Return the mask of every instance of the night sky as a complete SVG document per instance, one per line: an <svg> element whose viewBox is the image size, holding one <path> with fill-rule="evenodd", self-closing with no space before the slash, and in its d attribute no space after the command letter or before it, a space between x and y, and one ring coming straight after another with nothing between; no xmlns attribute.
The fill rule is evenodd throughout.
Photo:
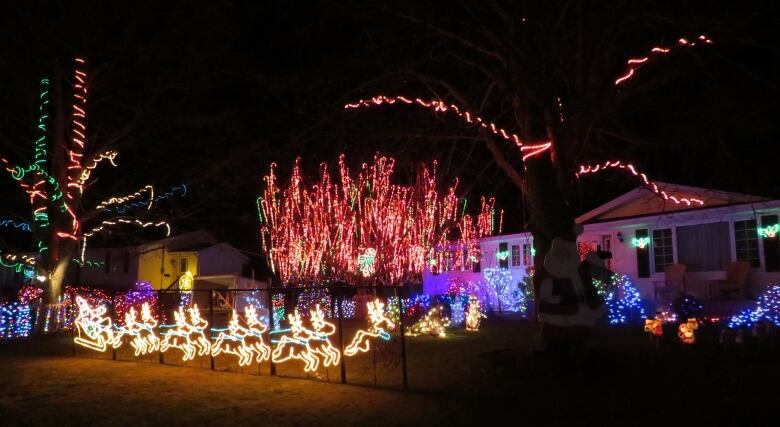
<svg viewBox="0 0 780 427"><path fill-rule="evenodd" d="M59 69L65 73L70 60L78 54L87 58L92 81L88 118L90 135L100 144L111 141L120 152L117 169L101 169L85 204L153 182L160 191L184 183L191 189L187 197L164 202L155 216L170 219L176 232L203 228L243 249L258 250L256 200L270 162L278 162L280 175L286 179L293 159L301 155L308 174L315 175L319 162L334 162L343 151L352 165L369 161L376 151L398 158L398 180L409 180L418 162L438 160L442 185L459 175L461 194L475 201L481 194L495 196L506 213L506 232L521 229L526 215L522 196L494 163L484 144L451 135L474 136L474 130L449 119L414 110L343 111L343 103L381 93L432 98L440 94L415 76L435 75L469 94L472 109L481 102L475 94L485 85L472 67L462 65L460 49L440 41L414 19L435 23L454 32L500 20L495 11L484 11L464 2L393 2L383 6L358 1L300 2L167 1L163 2L35 2L5 8L0 22L3 60L0 64L0 153L15 160L30 159L35 133L38 81ZM612 40L614 56L583 59L609 71L602 80L609 83L624 70L627 57L638 56L657 43L673 41L682 34L708 34L717 44L670 57L646 69L627 93L615 93L609 120L631 137L629 141L604 137L581 149L581 160L621 159L632 161L657 180L780 198L777 165L779 63L778 21L768 5L717 9L702 1L647 5L643 2L604 2L608 5L579 10L585 29L624 25ZM618 174L608 174L579 184L572 202L580 213L632 188L637 183ZM534 2L514 2L504 9L534 24L572 6L568 1L540 7ZM26 216L24 195L8 177L0 188L4 203L0 219ZM517 126L500 104L485 107L484 116L513 131ZM539 36L565 46L577 42L567 36L569 29L539 29ZM540 57L552 54L544 49L531 53Z"/></svg>

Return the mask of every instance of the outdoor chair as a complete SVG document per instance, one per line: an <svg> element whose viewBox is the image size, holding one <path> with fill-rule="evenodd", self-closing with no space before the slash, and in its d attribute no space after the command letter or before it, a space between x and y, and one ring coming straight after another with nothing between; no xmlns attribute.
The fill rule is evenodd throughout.
<svg viewBox="0 0 780 427"><path fill-rule="evenodd" d="M686 277L687 266L682 264L671 264L664 267L664 282L654 282L654 292L655 300L658 300L658 296L662 295L665 301L669 301L679 296L686 291L687 280Z"/></svg>
<svg viewBox="0 0 780 427"><path fill-rule="evenodd" d="M751 270L751 264L747 261L737 261L728 264L726 268L726 278L722 280L717 280L713 282L714 288L718 291L720 296L726 296L732 294L742 297L746 297L746 289Z"/></svg>

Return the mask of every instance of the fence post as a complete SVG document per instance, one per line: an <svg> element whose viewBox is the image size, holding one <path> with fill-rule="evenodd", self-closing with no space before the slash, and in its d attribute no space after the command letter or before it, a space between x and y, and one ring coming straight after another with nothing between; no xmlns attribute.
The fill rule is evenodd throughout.
<svg viewBox="0 0 780 427"><path fill-rule="evenodd" d="M268 338L269 347L273 350L273 346L271 334L274 328L274 312L272 296L272 290L270 281L269 280L267 291L267 303L269 315ZM271 355L269 359L270 373L271 377L272 376L276 375L276 367L273 360L273 355Z"/></svg>
<svg viewBox="0 0 780 427"><path fill-rule="evenodd" d="M75 340L77 333L75 321L75 317L71 323L71 341L72 353L72 357L76 357L76 347ZM67 322L67 310L65 310L63 316L63 323Z"/></svg>
<svg viewBox="0 0 780 427"><path fill-rule="evenodd" d="M157 303L156 301L157 309L157 314L159 318L158 323L158 335L161 341L158 347L159 357L159 363L164 365L164 355L162 349L162 338L163 340L162 331L162 325L163 315L161 301L163 294L162 290L156 290L157 298Z"/></svg>
<svg viewBox="0 0 780 427"><path fill-rule="evenodd" d="M116 325L116 311L115 307L116 301L116 290L113 290L111 294L111 312L110 310L111 326ZM112 360L117 360L117 353L116 348L112 343Z"/></svg>
<svg viewBox="0 0 780 427"><path fill-rule="evenodd" d="M339 295L336 299L338 306L338 321L339 343L339 348L342 356L340 359L340 380L342 384L346 384L347 381L346 376L346 370L344 353L343 336L343 294L338 291Z"/></svg>
<svg viewBox="0 0 780 427"><path fill-rule="evenodd" d="M214 317L213 308L214 290L209 288L209 329L207 330L210 347L213 345L213 340L211 332L211 328L213 327L213 323ZM215 370L215 360L211 348L209 348L210 368L212 371Z"/></svg>
<svg viewBox="0 0 780 427"><path fill-rule="evenodd" d="M404 318L404 309L402 301L402 297L403 291L400 296L396 287L395 292L397 298L399 306L399 328L400 336L401 352L402 374L402 386L404 390L408 389L407 360L406 355L405 335ZM404 286L402 285L402 291Z"/></svg>

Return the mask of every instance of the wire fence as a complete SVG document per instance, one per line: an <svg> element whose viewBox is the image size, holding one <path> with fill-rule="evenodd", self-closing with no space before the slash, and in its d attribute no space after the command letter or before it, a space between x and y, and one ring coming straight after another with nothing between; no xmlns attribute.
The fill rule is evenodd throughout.
<svg viewBox="0 0 780 427"><path fill-rule="evenodd" d="M415 310L415 301L402 298L404 287L309 287L229 290L225 289L162 290L135 291L129 299L127 292L103 293L97 296L81 294L64 313L37 310L33 333L57 328L51 325L57 323L71 334L71 352L73 356L165 364L257 375L272 375L377 387L408 389L406 338L407 324L417 318L422 310Z"/></svg>

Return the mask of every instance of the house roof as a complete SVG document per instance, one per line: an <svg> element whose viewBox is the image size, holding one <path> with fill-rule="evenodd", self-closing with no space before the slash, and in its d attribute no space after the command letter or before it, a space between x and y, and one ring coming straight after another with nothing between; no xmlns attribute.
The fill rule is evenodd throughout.
<svg viewBox="0 0 780 427"><path fill-rule="evenodd" d="M704 204L700 206L677 203L665 199L644 186L638 187L576 218L576 223L583 224L641 216L675 212L705 209L722 206L767 201L772 199L763 197L696 187L657 182L660 189L678 198L694 198L702 200Z"/></svg>

